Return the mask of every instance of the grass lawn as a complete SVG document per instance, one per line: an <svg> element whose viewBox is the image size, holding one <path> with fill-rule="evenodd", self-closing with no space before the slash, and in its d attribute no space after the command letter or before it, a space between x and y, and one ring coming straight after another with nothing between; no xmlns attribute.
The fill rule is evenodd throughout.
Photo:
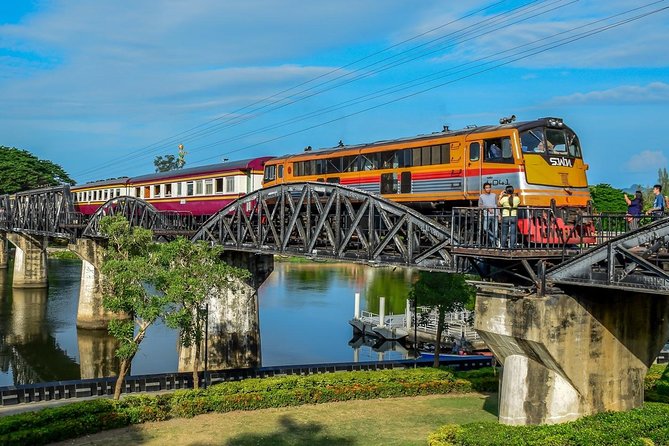
<svg viewBox="0 0 669 446"><path fill-rule="evenodd" d="M61 443L61 445L186 445L196 446L223 445L237 446L248 445L292 445L296 446L319 445L425 445L428 434L444 424L497 420L497 395L466 394L462 395L438 395L406 398L384 399L331 403L294 407L219 414L208 414L189 419L175 419L163 422L131 426Z"/></svg>

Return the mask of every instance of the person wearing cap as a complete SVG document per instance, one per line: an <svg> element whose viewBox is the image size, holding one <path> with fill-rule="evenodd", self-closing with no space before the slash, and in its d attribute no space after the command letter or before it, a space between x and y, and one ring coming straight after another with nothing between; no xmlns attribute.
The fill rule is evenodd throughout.
<svg viewBox="0 0 669 446"><path fill-rule="evenodd" d="M514 192L513 186L509 185L501 192L498 203L502 210L501 245L502 248L516 248L517 232L517 225L518 219L517 210L520 203L520 199Z"/></svg>

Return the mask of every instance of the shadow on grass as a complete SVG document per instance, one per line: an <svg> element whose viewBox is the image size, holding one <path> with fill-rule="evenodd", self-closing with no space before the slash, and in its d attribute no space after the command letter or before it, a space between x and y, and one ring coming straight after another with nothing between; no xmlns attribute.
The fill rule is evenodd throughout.
<svg viewBox="0 0 669 446"><path fill-rule="evenodd" d="M487 396L484 401L482 408L485 411L495 416L499 416L499 393L494 393Z"/></svg>
<svg viewBox="0 0 669 446"><path fill-rule="evenodd" d="M279 421L281 425L280 429L270 434L244 433L227 441L224 445L231 446L260 445L287 446L333 445L333 444L345 446L355 444L355 440L351 437L331 436L324 430L323 425L316 423L299 424L291 416L282 416Z"/></svg>

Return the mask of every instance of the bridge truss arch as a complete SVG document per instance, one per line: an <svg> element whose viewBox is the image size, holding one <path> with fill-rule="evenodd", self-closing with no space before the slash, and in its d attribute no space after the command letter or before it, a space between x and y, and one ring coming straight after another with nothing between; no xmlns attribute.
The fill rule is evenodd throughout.
<svg viewBox="0 0 669 446"><path fill-rule="evenodd" d="M125 196L120 196L109 200L102 205L91 217L82 233L82 237L98 238L103 237L100 232L100 223L101 219L107 216L111 216L120 215L126 218L132 227L140 227L153 230L162 228L160 214L154 206L144 200L135 197Z"/></svg>
<svg viewBox="0 0 669 446"><path fill-rule="evenodd" d="M305 182L285 184L258 190L233 202L206 221L191 240L203 240L233 250L271 254L304 256L315 258L345 260L378 264L414 266L429 269L453 271L455 266L448 249L452 244L450 229L407 207L366 192L337 184Z"/></svg>

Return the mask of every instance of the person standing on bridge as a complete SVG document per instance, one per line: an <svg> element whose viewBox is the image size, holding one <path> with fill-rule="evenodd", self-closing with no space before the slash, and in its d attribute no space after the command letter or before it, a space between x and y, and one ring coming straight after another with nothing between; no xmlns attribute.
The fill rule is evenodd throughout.
<svg viewBox="0 0 669 446"><path fill-rule="evenodd" d="M659 183L653 186L653 192L655 196L653 207L649 209L646 213L648 215L652 215L653 219L657 219L661 217L664 212L665 202L664 197L662 194L662 187Z"/></svg>
<svg viewBox="0 0 669 446"><path fill-rule="evenodd" d="M624 198L627 204L628 208L626 218L628 225L628 230L634 230L638 229L639 219L642 215L643 201L643 195L641 191L637 190L633 199L630 200L627 194L624 194Z"/></svg>
<svg viewBox="0 0 669 446"><path fill-rule="evenodd" d="M484 238L482 241L484 245L494 247L497 245L498 233L498 222L499 216L497 208L497 199L496 195L492 193L492 188L491 183L487 182L483 184L483 191L480 196L478 202L478 207L482 209L482 220L483 224L482 229L482 234Z"/></svg>
<svg viewBox="0 0 669 446"><path fill-rule="evenodd" d="M499 199L499 205L502 209L501 248L515 248L517 240L517 223L518 221L517 210L520 203L520 198L514 192L514 187L509 185L501 193Z"/></svg>

